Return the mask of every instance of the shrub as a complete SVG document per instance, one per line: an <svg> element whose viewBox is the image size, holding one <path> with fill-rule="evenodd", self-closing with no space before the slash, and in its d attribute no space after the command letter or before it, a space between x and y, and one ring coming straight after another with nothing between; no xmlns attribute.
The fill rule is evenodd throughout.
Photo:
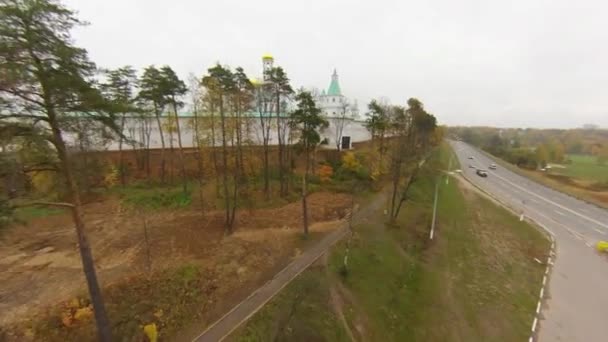
<svg viewBox="0 0 608 342"><path fill-rule="evenodd" d="M341 167L345 170L353 172L357 172L358 169L361 168L361 164L359 160L357 158L354 153L350 152L347 152L342 158L342 163Z"/></svg>
<svg viewBox="0 0 608 342"><path fill-rule="evenodd" d="M329 165L322 165L319 169L318 171L319 177L321 183L328 183L333 175L333 168Z"/></svg>
<svg viewBox="0 0 608 342"><path fill-rule="evenodd" d="M146 189L130 188L121 192L123 201L127 204L148 209L154 209L166 207L169 208L180 208L190 205L192 200L190 191L185 193L179 188L160 188Z"/></svg>
<svg viewBox="0 0 608 342"><path fill-rule="evenodd" d="M108 187L112 187L118 184L119 180L120 172L119 168L112 164L107 171L104 176L104 185Z"/></svg>

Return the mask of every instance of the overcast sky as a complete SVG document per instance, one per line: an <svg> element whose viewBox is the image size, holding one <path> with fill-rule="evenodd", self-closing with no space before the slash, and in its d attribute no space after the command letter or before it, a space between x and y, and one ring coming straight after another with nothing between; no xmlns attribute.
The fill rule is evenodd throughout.
<svg viewBox="0 0 608 342"><path fill-rule="evenodd" d="M385 96L393 103L404 103L410 97L421 98L428 110L436 115L441 123L452 125L486 125L512 127L577 127L591 122L608 128L608 5L605 1L571 0L500 0L356 1L309 0L305 1L273 0L254 1L150 0L64 0L65 4L79 12L78 16L92 24L73 33L77 44L88 49L91 57L100 67L116 67L129 64L139 69L151 64L169 64L184 78L191 72L201 76L216 61L235 67L241 65L252 78L261 74L261 55L270 52L275 58L275 63L285 68L295 88L306 87L327 88L334 68L338 69L342 90L346 96L357 99L362 114L371 98Z"/></svg>

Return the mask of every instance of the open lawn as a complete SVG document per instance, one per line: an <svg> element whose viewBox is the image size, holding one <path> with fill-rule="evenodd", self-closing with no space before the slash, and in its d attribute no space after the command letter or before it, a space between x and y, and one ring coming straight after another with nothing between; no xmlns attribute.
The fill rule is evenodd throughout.
<svg viewBox="0 0 608 342"><path fill-rule="evenodd" d="M564 164L565 168L552 168L551 173L563 175L582 180L598 182L608 182L608 165L598 165L596 157L587 155L568 155L568 159L573 162L569 164Z"/></svg>
<svg viewBox="0 0 608 342"><path fill-rule="evenodd" d="M533 259L544 260L551 244L538 230L454 180L447 185L443 181L440 191L438 222L435 240L428 240L434 179L423 175L411 191L412 200L407 203L395 226L386 226L383 210L378 210L354 226L355 235L351 242L347 270L343 266L348 242L344 241L336 246L326 260L304 273L248 322L231 336L232 341L312 341L342 340L351 336L356 340L385 341L522 341L528 338L544 268ZM444 149L440 159L444 167L448 154Z"/></svg>

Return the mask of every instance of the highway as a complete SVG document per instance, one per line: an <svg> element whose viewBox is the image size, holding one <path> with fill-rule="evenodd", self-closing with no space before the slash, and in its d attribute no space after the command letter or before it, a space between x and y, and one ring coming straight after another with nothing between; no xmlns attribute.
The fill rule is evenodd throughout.
<svg viewBox="0 0 608 342"><path fill-rule="evenodd" d="M554 235L556 243L556 256L548 287L548 299L544 301L537 340L545 342L554 341L608 341L608 257L596 252L594 247L598 240L608 240L608 211L548 188L498 165L496 170L489 170L488 166L495 162L476 149L462 142L450 141L452 146L458 157L464 175L478 186L526 217L545 227ZM470 165L488 171L488 178L478 176Z"/></svg>

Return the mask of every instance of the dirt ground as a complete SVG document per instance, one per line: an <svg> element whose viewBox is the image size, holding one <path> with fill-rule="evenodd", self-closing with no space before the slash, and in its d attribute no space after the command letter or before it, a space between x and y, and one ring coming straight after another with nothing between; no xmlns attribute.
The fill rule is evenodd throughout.
<svg viewBox="0 0 608 342"><path fill-rule="evenodd" d="M195 209L144 211L126 210L116 198L86 205L84 209L88 236L93 250L99 278L104 287L131 275L147 271L147 250L143 226L147 226L149 246L153 271L193 261L212 267L222 264L221 271L227 273L236 273L238 277L225 277L234 283L224 285L236 288L270 268L277 265L277 258L297 254L298 235L301 231L301 207L299 202L291 203L279 208L239 211L236 232L230 236L224 236L222 224L223 211L208 211L203 218ZM11 227L0 235L0 326L9 326L20 321L49 306L68 299L83 292L85 285L73 226L69 215L61 214L32 220L26 224ZM322 234L338 227L336 221L344 217L351 203L350 195L324 192L309 195L309 210L314 227L311 232Z"/></svg>

